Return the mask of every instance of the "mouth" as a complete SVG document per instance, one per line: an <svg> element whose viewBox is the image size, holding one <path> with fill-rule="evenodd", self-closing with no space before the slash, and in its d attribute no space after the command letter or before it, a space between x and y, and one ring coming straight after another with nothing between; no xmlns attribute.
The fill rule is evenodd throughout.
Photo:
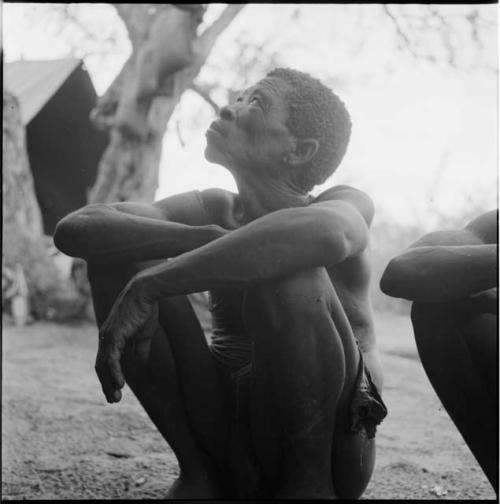
<svg viewBox="0 0 500 504"><path fill-rule="evenodd" d="M210 125L207 131L207 133L211 132L215 132L219 134L220 135L224 135L224 130L221 125L219 121L213 121Z"/></svg>

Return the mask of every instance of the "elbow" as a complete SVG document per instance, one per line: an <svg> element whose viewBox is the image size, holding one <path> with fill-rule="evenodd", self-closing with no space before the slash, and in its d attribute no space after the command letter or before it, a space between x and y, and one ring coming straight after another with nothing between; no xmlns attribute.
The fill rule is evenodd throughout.
<svg viewBox="0 0 500 504"><path fill-rule="evenodd" d="M70 214L63 218L57 223L53 238L54 244L58 250L72 257L80 257L86 259L88 255L88 216L83 212L78 211Z"/></svg>
<svg viewBox="0 0 500 504"><path fill-rule="evenodd" d="M385 294L392 297L399 298L411 299L411 287L413 283L404 259L400 257L394 257L388 264L384 271L379 284L381 291Z"/></svg>
<svg viewBox="0 0 500 504"><path fill-rule="evenodd" d="M336 214L333 220L329 212L324 212L324 215L315 215L316 225L310 228L315 231L311 241L314 242L316 236L319 245L326 254L327 261L326 264L336 264L341 262L349 257L357 255L367 248L368 242L368 229L365 222L361 219L354 224L343 220Z"/></svg>
<svg viewBox="0 0 500 504"><path fill-rule="evenodd" d="M323 246L325 251L326 249L327 264L337 264L343 261L349 257L357 255L363 251L367 246L368 242L367 235L362 236L358 233L354 237L352 233L341 230L330 231L323 234Z"/></svg>
<svg viewBox="0 0 500 504"><path fill-rule="evenodd" d="M379 286L381 291L385 294L392 297L399 297L395 294L396 290L396 284L394 276L394 271L393 266L391 261L387 266L384 271L380 280Z"/></svg>

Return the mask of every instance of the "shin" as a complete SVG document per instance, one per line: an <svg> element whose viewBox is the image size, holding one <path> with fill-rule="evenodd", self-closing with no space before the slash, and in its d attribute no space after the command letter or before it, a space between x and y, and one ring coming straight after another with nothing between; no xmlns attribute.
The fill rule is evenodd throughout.
<svg viewBox="0 0 500 504"><path fill-rule="evenodd" d="M146 360L138 359L134 351L134 345L130 345L125 351L122 361L126 381L153 422L173 450L178 460L181 473L179 479L174 486L173 498L197 498L218 496L213 460L200 442L200 432L194 432L191 420L187 412L184 394L190 392L180 384L179 367L171 340L180 332L187 341L194 340L200 344L205 344L201 329L188 300L183 296L160 301L159 321L154 329L149 354ZM89 266L88 272L98 326L103 323L118 294L134 274L140 269L134 265L118 268ZM161 312L176 312L167 318ZM191 397L188 404L196 403L196 397ZM190 332L202 334L185 334ZM193 350L195 357L198 351Z"/></svg>
<svg viewBox="0 0 500 504"><path fill-rule="evenodd" d="M344 331L343 322L338 328L332 317L331 307L332 296L336 296L325 269L310 270L248 290L245 308L246 323L254 342L255 385L252 403L252 427L257 456L268 479L277 481L277 497L329 498L334 496L332 476L332 446L336 418L339 412L339 404L345 385L354 381L356 370L356 351L352 333L346 336L340 334L339 327Z"/></svg>

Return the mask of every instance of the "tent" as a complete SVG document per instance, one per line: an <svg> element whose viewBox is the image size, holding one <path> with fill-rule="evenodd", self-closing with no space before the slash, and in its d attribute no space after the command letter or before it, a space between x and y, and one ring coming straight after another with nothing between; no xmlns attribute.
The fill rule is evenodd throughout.
<svg viewBox="0 0 500 504"><path fill-rule="evenodd" d="M88 191L95 181L98 163L108 142L108 134L95 129L89 120L89 115L96 102L97 94L81 59L69 59L34 61L18 61L4 64L4 86L17 97L19 101L22 121L26 127L27 152L34 181L36 195L41 209L45 234L52 235L57 221L70 212L86 204Z"/></svg>

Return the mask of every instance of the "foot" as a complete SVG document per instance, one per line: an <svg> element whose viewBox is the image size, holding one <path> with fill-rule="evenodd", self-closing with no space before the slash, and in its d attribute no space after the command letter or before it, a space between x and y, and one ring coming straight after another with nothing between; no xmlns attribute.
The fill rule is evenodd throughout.
<svg viewBox="0 0 500 504"><path fill-rule="evenodd" d="M326 500L337 499L337 496L331 484L323 485L314 484L306 485L295 484L291 483L291 484L282 485L275 494L274 499L299 499L303 500L318 499Z"/></svg>
<svg viewBox="0 0 500 504"><path fill-rule="evenodd" d="M174 481L174 482L167 493L166 499L219 499L223 498L222 492L217 485L212 481L202 480L204 481L197 481L189 480L186 478L181 476Z"/></svg>
<svg viewBox="0 0 500 504"><path fill-rule="evenodd" d="M285 490L279 491L275 494L274 499L282 500L303 500L307 501L312 500L334 500L338 498L334 492L310 490L301 489L300 491L292 490L294 491Z"/></svg>

